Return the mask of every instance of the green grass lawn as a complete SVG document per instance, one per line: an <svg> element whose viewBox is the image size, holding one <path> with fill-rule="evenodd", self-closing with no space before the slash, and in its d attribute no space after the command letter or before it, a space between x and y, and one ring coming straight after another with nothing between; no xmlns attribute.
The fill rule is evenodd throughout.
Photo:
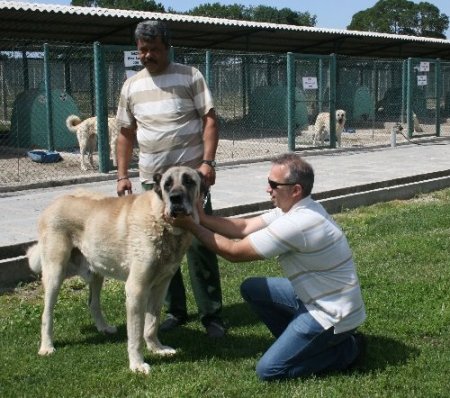
<svg viewBox="0 0 450 398"><path fill-rule="evenodd" d="M207 338L197 318L189 283L187 283L191 320L185 327L160 335L163 343L178 349L177 356L162 358L146 353L145 357L152 367L149 376L129 372L126 345L124 284L108 280L103 291L104 308L109 320L119 326L118 334L111 336L98 334L91 321L87 306L87 288L77 279L66 281L55 310L55 355L43 358L38 356L40 321L43 302L41 283L34 283L17 288L14 292L0 295L0 397L284 397L449 397L450 387L450 188L407 201L395 201L340 213L335 216L346 232L355 255L368 315L367 322L359 329L367 336L368 346L365 364L361 370L349 373L339 373L289 381L268 383L259 381L254 370L256 362L273 341L270 334L248 309L239 294L239 284L249 275L280 275L280 269L275 261L264 261L245 264L231 264L221 260L224 307L224 316L230 327L227 337L216 341Z"/></svg>

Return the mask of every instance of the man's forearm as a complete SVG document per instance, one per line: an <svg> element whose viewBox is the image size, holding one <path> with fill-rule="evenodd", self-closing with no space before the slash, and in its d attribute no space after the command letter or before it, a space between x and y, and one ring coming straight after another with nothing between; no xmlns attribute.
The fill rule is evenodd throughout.
<svg viewBox="0 0 450 398"><path fill-rule="evenodd" d="M129 164L131 160L133 152L134 140L134 132L131 130L122 128L119 134L117 142L117 169L119 178L127 176Z"/></svg>
<svg viewBox="0 0 450 398"><path fill-rule="evenodd" d="M241 262L245 261L258 260L262 258L255 250L248 239L246 238L238 240L230 239L217 233L212 231L200 224L195 223L192 218L191 218L184 222L182 227L188 230L201 242L210 250L229 261L234 262Z"/></svg>
<svg viewBox="0 0 450 398"><path fill-rule="evenodd" d="M218 129L217 122L214 109L211 109L205 117L204 115L203 122L204 123L203 130L204 153L203 158L206 160L214 160L215 158L218 145Z"/></svg>

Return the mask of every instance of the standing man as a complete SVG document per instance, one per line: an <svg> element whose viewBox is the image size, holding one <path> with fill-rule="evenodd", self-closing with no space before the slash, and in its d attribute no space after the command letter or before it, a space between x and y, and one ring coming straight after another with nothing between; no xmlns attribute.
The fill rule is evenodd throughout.
<svg viewBox="0 0 450 398"><path fill-rule="evenodd" d="M364 349L363 336L354 330L365 321L366 314L351 250L344 233L322 206L310 197L315 177L312 167L295 153L287 153L274 159L268 178L268 192L276 208L260 216L249 218L224 218L200 213L200 225L195 223L191 216L173 220L175 226L186 228L210 249L232 262L258 260L277 257L282 267L285 278L255 277L245 280L241 286L241 293L244 299L267 326L276 340L258 362L256 369L258 376L263 380L285 379L338 370L343 370L359 363Z"/></svg>
<svg viewBox="0 0 450 398"><path fill-rule="evenodd" d="M142 189L148 190L153 188L153 174L162 173L172 166L188 166L198 169L204 176L207 187L215 184L215 158L218 142L218 128L211 94L203 76L196 68L171 62L169 58L170 40L168 28L162 21L145 21L138 24L135 31L135 37L140 60L145 68L124 82L122 89L116 118L121 128L117 143L118 178L117 183L117 193L121 195L132 193L132 184L128 177L128 169L136 139L139 146L139 170ZM209 337L221 337L226 333L221 319L222 297L219 271L216 255L195 239L187 255L190 278L201 321ZM167 297L168 317L160 326L160 330L169 330L187 322L187 310L185 289L180 268L173 278L169 287ZM212 213L211 201L208 194L205 212Z"/></svg>

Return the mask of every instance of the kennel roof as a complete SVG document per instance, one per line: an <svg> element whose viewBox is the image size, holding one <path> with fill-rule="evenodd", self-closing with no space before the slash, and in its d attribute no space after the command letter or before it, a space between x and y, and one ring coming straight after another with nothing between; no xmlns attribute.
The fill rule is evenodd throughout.
<svg viewBox="0 0 450 398"><path fill-rule="evenodd" d="M176 47L215 49L257 52L289 52L311 54L329 54L333 53L350 56L389 58L439 58L450 61L450 40L398 35L267 23L192 16L181 14L147 12L88 7L37 4L0 0L0 39L23 40L49 42L99 43L119 45L134 45L133 31L138 22L149 19L160 19L166 21L172 33L172 44Z"/></svg>

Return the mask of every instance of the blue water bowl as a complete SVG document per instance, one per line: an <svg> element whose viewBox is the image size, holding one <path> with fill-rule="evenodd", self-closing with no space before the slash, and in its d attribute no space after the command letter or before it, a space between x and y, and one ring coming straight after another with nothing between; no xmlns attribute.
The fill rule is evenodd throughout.
<svg viewBox="0 0 450 398"><path fill-rule="evenodd" d="M30 159L35 162L42 163L54 163L59 161L63 159L62 158L58 152L54 151L32 150L34 151L28 151L27 154Z"/></svg>

